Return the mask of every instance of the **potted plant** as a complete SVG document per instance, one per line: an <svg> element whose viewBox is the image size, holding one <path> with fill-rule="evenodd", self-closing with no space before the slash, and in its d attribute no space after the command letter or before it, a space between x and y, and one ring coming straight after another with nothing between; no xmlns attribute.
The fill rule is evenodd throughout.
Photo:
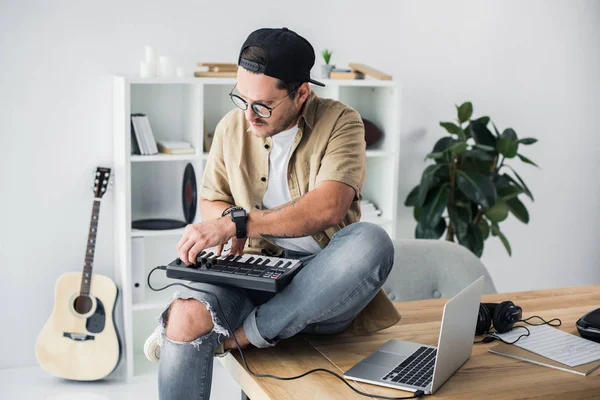
<svg viewBox="0 0 600 400"><path fill-rule="evenodd" d="M507 218L510 213L526 225L529 221L528 210L519 198L522 193L534 201L532 193L517 172L506 162L517 157L523 162L538 167L535 163L519 152L523 145L530 145L536 143L538 139L530 138L519 139L515 131L509 127L500 133L492 122L493 132L489 129L490 120L488 116L472 119L473 107L471 102L466 102L460 106L456 106L458 116L457 123L449 122L439 123L450 135L439 139L425 159L433 159L435 164L428 166L423 172L420 183L407 195L405 206L414 207L413 214L417 222L415 233L416 238L439 239L446 232L446 240L457 241L481 258L484 248L484 241L491 236L498 236L510 256L512 253L511 246L505 235L501 232L499 224Z"/></svg>
<svg viewBox="0 0 600 400"><path fill-rule="evenodd" d="M322 54L325 64L322 65L322 78L327 79L329 79L331 71L335 68L335 65L331 65L330 62L332 54L332 50L324 49L321 54Z"/></svg>

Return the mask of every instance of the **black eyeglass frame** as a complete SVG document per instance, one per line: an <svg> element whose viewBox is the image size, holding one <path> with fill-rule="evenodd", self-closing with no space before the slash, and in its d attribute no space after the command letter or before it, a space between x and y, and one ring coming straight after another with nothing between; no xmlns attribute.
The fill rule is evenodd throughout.
<svg viewBox="0 0 600 400"><path fill-rule="evenodd" d="M278 103L274 106L270 107L262 103L256 102L251 103L250 106L255 114L256 114L262 118L271 118L273 110L283 103L286 99L292 95L302 84L302 83L295 88L285 97ZM247 110L249 103L240 96L233 93L237 85L237 82L232 89L229 94L230 98L235 105L239 108L243 110ZM260 107L258 106L266 108L269 112L268 116L263 115L257 111L255 107ZM240 100L245 106L243 109L234 99L234 97Z"/></svg>

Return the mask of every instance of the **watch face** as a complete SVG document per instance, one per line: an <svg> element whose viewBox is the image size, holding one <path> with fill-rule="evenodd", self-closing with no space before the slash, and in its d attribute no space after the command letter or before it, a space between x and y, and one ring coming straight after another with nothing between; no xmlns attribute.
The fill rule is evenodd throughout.
<svg viewBox="0 0 600 400"><path fill-rule="evenodd" d="M245 212L242 210L233 210L232 213L231 212L233 218L243 217L245 216Z"/></svg>

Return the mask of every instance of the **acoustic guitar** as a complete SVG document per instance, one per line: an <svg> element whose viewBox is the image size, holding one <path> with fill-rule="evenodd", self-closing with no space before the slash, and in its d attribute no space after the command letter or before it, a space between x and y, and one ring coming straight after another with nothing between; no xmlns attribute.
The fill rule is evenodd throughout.
<svg viewBox="0 0 600 400"><path fill-rule="evenodd" d="M43 328L36 342L36 357L43 369L57 377L81 381L90 381L102 379L111 373L116 367L120 359L121 347L114 321L114 309L118 293L117 287L111 279L105 276L92 273L100 206L102 198L107 189L111 169L98 167L94 179L94 199L83 272L66 273L59 277L55 287L55 298L53 312Z"/></svg>

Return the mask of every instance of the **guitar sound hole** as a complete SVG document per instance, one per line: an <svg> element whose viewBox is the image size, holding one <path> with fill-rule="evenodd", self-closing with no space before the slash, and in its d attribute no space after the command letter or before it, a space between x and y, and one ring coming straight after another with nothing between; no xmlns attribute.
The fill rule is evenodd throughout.
<svg viewBox="0 0 600 400"><path fill-rule="evenodd" d="M92 306L92 300L87 296L79 296L75 299L74 304L74 308L77 313L81 314L85 314L89 312L91 310Z"/></svg>

